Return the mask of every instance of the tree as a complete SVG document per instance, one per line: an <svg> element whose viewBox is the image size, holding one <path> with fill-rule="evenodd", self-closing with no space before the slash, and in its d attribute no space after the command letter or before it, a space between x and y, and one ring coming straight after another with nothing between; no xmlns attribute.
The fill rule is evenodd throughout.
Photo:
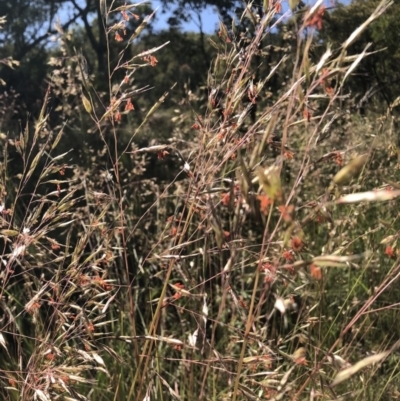
<svg viewBox="0 0 400 401"><path fill-rule="evenodd" d="M355 93L366 94L363 98L359 98L360 106L364 106L372 98L376 99L375 105L380 107L383 100L388 107L400 93L400 74L398 66L400 61L400 52L398 46L398 40L400 33L400 27L398 23L400 16L400 6L399 2L394 2L390 9L376 20L355 42L350 49L354 54L362 52L368 43L373 43L367 51L373 53L364 59L353 74L354 78L349 88ZM332 49L338 49L348 36L367 19L379 4L379 0L354 0L349 6L340 5L332 12L327 15L320 37L325 43L331 43Z"/></svg>

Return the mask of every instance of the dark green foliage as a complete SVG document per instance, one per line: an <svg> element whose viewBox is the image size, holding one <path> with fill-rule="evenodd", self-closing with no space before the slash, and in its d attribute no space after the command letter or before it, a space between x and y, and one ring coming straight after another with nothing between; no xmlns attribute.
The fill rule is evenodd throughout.
<svg viewBox="0 0 400 401"><path fill-rule="evenodd" d="M400 78L398 66L400 59L400 54L398 44L398 39L400 32L398 21L400 13L400 6L398 2L394 2L389 12L369 26L365 33L351 46L351 51L358 53L362 51L369 42L373 45L367 51L376 53L368 56L355 72L354 77L349 84L349 88L358 95L357 100L363 110L371 108L381 111L390 105L400 94ZM353 31L365 21L378 5L380 1L376 0L365 1L361 0L354 0L349 6L339 5L326 15L326 21L320 35L325 43L330 43L333 49L337 49Z"/></svg>

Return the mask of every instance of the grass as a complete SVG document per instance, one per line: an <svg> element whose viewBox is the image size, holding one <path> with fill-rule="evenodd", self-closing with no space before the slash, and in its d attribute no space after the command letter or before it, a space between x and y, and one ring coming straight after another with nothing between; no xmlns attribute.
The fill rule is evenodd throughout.
<svg viewBox="0 0 400 401"><path fill-rule="evenodd" d="M233 37L221 23L217 57L211 67L207 99L196 97L203 106L178 117L180 126L170 140L140 148L134 141L161 111L167 92L130 131L122 124L133 112L131 98L146 94L147 86L133 87L135 69L156 67L156 48L127 59L123 56L128 47L122 26L128 7L105 11L105 29L110 55L108 93L100 93L83 71L81 55L69 47L66 33L60 32L61 51L71 55L68 66L57 66L34 128L27 125L18 138L2 137L4 148L1 163L1 236L3 243L1 279L1 346L2 398L15 400L92 399L100 400L201 399L213 400L306 399L394 399L398 383L396 282L399 274L397 235L397 161L388 148L390 120L386 114L372 136L356 118L337 123L354 109L344 85L367 53L351 55L351 44L391 3L382 2L369 20L338 49L327 49L314 61L310 51L323 13L321 3L297 17L294 32L295 45L264 76L260 60L269 32L281 23L277 4L267 9L261 22L249 7L242 20L252 27L252 39ZM276 74L292 70L284 86L270 97L263 97ZM59 97L64 119L52 126L49 104L51 93ZM111 46L122 38L126 43L116 64L111 62ZM72 130L80 131L80 148L70 152ZM113 26L106 23L122 11L126 13ZM146 24L144 20L132 36L137 37ZM343 140L342 130L345 125L352 128Z"/></svg>

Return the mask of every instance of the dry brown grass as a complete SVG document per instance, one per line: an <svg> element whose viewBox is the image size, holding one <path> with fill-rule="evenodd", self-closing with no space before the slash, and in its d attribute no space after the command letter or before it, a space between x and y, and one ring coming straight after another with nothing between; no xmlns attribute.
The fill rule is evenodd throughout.
<svg viewBox="0 0 400 401"><path fill-rule="evenodd" d="M202 115L182 114L171 141L138 148L134 140L163 106L163 96L124 139L120 124L133 113L131 99L148 88L132 86L136 68L156 66L155 48L125 61L123 55L110 71L109 93L98 93L82 67L82 56L68 47L67 34L60 31L61 50L70 57L67 65L57 65L33 133L28 125L18 138L1 137L4 147L1 176L1 236L3 243L1 278L1 332L3 398L27 400L80 399L112 400L189 399L225 400L366 398L375 400L395 395L397 380L397 330L391 325L397 317L396 305L379 302L392 293L400 270L395 250L397 217L374 204L389 205L392 211L399 193L393 159L381 162L388 116L382 118L379 131L361 140L354 130L343 140L339 133L346 123L336 123L353 107L345 92L345 82L367 54L351 55L351 42L391 4L383 1L373 16L338 49L327 49L320 59L313 61L309 51L321 19L321 2L306 12L294 31L297 44L262 79L254 80L268 33L278 25L276 5L268 9L260 22L249 7L242 19L255 22L254 34L248 42L232 37L225 26L220 26L219 54L212 67L207 104ZM54 131L48 106L50 92L59 97L64 119ZM293 69L285 85L270 98L264 96L275 73ZM122 37L124 14L116 25L105 27L109 47ZM81 151L71 152L66 134L81 127L76 145ZM157 179L151 169L158 163L169 172L164 179ZM20 160L19 172L8 172L10 153ZM104 10L107 22L111 12L131 14L126 5L114 11ZM374 164L388 172L384 178L374 173ZM383 362L391 359L386 372L378 372ZM145 20L132 36L136 37L146 25ZM120 80L114 79L120 70L127 74ZM251 110L257 105L255 118L251 118ZM377 334L381 324L388 328Z"/></svg>

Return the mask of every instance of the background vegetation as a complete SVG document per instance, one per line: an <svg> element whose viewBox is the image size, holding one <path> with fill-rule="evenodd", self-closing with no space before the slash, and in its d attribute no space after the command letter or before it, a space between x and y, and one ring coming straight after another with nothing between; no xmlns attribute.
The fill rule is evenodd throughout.
<svg viewBox="0 0 400 401"><path fill-rule="evenodd" d="M165 1L164 7L172 13L167 31L156 31L152 24L157 15L150 6L118 1L76 0L0 2L0 140L1 144L0 169L0 398L6 400L294 400L341 399L390 400L399 398L399 371L398 278L400 274L398 200L400 194L398 108L400 101L398 36L400 5L389 1L355 0L349 4L266 1L259 4L237 1ZM220 12L221 24L215 35L205 35L200 12L210 5ZM184 32L181 25L191 17L198 24L199 32ZM68 5L71 15L61 23L55 16Z"/></svg>

